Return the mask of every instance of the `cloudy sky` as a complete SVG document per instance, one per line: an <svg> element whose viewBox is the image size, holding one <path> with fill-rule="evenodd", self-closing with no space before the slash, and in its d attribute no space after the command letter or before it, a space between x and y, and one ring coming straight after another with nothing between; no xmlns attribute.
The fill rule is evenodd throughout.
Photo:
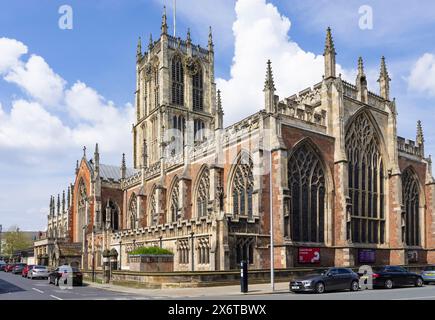
<svg viewBox="0 0 435 320"><path fill-rule="evenodd" d="M119 165L123 151L131 164L131 126L134 120L133 108L135 80L135 58L137 39L141 35L145 48L150 33L158 38L163 4L168 5L168 19L172 21L172 0L69 0L20 0L12 1L0 0L0 194L0 223L6 229L13 224L27 230L44 230L50 195L60 193L72 182L76 160L81 158L85 145L91 157L96 141L100 144L101 162ZM215 47L217 85L222 90L226 125L262 108L262 92L266 59L272 60L278 95L285 97L320 81L323 73L323 46L327 25L332 27L338 56L339 70L347 81L354 82L357 59L361 55L364 59L371 91L378 92L377 79L381 55L386 56L392 84L392 96L397 98L399 117L399 135L415 140L416 121L422 118L427 142L426 151L435 155L435 33L435 2L431 0L417 0L418 5L409 5L409 1L307 0L177 0L177 36L184 37L189 26L194 42L206 46L209 24L213 28ZM69 4L73 11L72 30L59 28L59 7ZM373 14L372 24L366 19L371 10Z"/></svg>

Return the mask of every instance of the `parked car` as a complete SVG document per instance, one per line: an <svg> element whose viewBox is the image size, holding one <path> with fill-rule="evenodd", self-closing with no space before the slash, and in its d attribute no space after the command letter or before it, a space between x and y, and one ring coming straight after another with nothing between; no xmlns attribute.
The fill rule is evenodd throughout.
<svg viewBox="0 0 435 320"><path fill-rule="evenodd" d="M299 293L300 292L312 292L321 294L327 291L344 290L359 291L359 278L358 274L347 268L337 268L332 268L320 269L313 274L297 278L291 281L289 285L291 292Z"/></svg>
<svg viewBox="0 0 435 320"><path fill-rule="evenodd" d="M54 284L58 287L60 280L61 282L63 277L64 284L67 284L67 276L69 276L69 272L71 272L72 270L73 285L78 286L82 286L83 282L83 276L79 269L74 267L66 266L61 266L57 268L52 272L48 274L48 283L50 284Z"/></svg>
<svg viewBox="0 0 435 320"><path fill-rule="evenodd" d="M28 279L32 279L39 278L48 279L49 275L50 272L46 266L40 266L36 265L29 269L27 276Z"/></svg>
<svg viewBox="0 0 435 320"><path fill-rule="evenodd" d="M8 264L7 264L5 268L5 272L12 272L13 267L14 269L15 263L10 263Z"/></svg>
<svg viewBox="0 0 435 320"><path fill-rule="evenodd" d="M395 287L414 286L418 287L422 287L424 283L422 276L418 274L410 272L404 268L399 266L383 266L379 267L373 267L373 284L374 288L382 288L391 289Z"/></svg>
<svg viewBox="0 0 435 320"><path fill-rule="evenodd" d="M433 266L426 266L421 273L421 276L425 284L434 283L435 283L435 265L431 265Z"/></svg>
<svg viewBox="0 0 435 320"><path fill-rule="evenodd" d="M27 277L28 273L31 268L33 268L34 265L26 265L23 269L21 274L23 278L24 277Z"/></svg>
<svg viewBox="0 0 435 320"><path fill-rule="evenodd" d="M26 265L27 264L21 263L16 263L12 270L13 275L14 274L21 274Z"/></svg>
<svg viewBox="0 0 435 320"><path fill-rule="evenodd" d="M4 269L5 269L7 265L4 261L0 261L0 271L4 271Z"/></svg>

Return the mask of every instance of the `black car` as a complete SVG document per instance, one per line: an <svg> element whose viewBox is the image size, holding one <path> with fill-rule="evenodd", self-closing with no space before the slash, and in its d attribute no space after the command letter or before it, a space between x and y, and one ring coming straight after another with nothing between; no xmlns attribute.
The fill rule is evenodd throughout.
<svg viewBox="0 0 435 320"><path fill-rule="evenodd" d="M359 289L359 278L358 274L347 268L327 268L325 269L320 269L313 274L294 279L290 283L290 291L297 293L300 292L313 292L321 294L327 291L345 290L358 291Z"/></svg>
<svg viewBox="0 0 435 320"><path fill-rule="evenodd" d="M71 272L72 274L72 281L74 286L82 286L83 282L83 276L79 269L77 268L72 267L68 266L60 266L50 273L49 274L48 279L48 283L50 284L54 283L57 287L63 280L63 284L67 285L68 279L68 277L71 277Z"/></svg>
<svg viewBox="0 0 435 320"><path fill-rule="evenodd" d="M372 274L374 288L383 288L390 289L396 287L411 286L422 287L424 283L423 278L418 274L410 272L404 268L399 266L383 266L373 268L373 276Z"/></svg>

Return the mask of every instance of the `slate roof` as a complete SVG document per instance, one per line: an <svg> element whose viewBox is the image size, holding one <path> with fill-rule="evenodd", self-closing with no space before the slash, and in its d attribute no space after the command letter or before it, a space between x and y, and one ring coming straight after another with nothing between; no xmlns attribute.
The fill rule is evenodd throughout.
<svg viewBox="0 0 435 320"><path fill-rule="evenodd" d="M109 180L120 181L121 177L121 170L120 166L108 165L104 164L100 164L100 177L104 180L108 181ZM132 176L140 171L141 170L131 168L127 168L126 171L126 178ZM93 162L88 162L92 169L94 165Z"/></svg>

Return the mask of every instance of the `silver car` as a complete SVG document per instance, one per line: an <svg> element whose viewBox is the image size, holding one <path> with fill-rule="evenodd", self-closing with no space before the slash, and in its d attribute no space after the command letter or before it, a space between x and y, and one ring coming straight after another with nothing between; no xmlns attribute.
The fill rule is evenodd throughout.
<svg viewBox="0 0 435 320"><path fill-rule="evenodd" d="M27 277L30 279L40 278L47 279L49 275L49 271L47 267L43 266L33 266L33 268L28 271L28 273Z"/></svg>
<svg viewBox="0 0 435 320"><path fill-rule="evenodd" d="M425 284L432 283L430 282L435 282L435 265L431 265L433 266L426 266L421 273L421 277L422 277Z"/></svg>

